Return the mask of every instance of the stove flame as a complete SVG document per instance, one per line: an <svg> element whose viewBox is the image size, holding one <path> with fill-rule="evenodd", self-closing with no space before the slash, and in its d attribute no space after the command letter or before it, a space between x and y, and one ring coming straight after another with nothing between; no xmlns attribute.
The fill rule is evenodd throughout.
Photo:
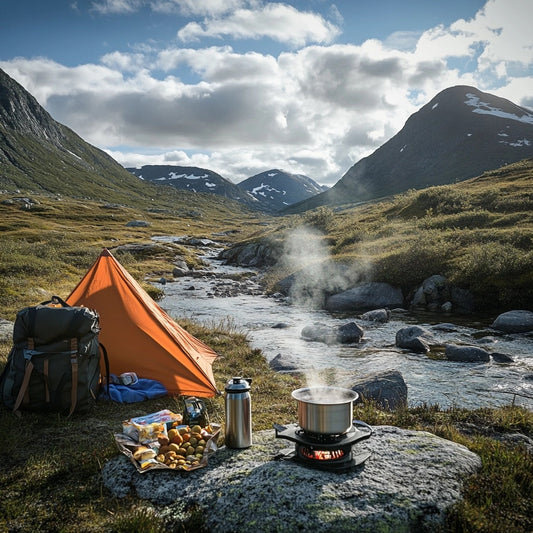
<svg viewBox="0 0 533 533"><path fill-rule="evenodd" d="M346 454L342 449L326 450L315 450L304 446L300 446L299 450L302 456L308 459L322 461L328 461L341 459Z"/></svg>

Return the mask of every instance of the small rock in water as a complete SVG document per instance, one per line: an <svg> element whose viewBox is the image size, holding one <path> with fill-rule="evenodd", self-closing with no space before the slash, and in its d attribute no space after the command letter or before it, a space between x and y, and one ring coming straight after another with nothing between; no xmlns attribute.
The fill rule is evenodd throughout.
<svg viewBox="0 0 533 533"><path fill-rule="evenodd" d="M462 362L488 362L490 359L489 353L482 348L474 346L461 346L446 344L445 354L446 358L451 361Z"/></svg>
<svg viewBox="0 0 533 533"><path fill-rule="evenodd" d="M513 363L514 359L510 356L507 354L497 352L493 352L490 354L493 360L497 363Z"/></svg>

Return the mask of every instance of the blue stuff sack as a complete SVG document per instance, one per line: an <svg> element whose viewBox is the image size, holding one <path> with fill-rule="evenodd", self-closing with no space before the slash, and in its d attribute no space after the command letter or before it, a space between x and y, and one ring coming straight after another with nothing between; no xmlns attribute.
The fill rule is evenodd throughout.
<svg viewBox="0 0 533 533"><path fill-rule="evenodd" d="M104 388L101 390L100 399L109 400L119 403L133 403L165 396L168 394L167 390L159 381L143 378L139 378L136 382L129 385L125 385L118 383L109 382L109 392ZM113 382L115 381L114 376L111 376Z"/></svg>

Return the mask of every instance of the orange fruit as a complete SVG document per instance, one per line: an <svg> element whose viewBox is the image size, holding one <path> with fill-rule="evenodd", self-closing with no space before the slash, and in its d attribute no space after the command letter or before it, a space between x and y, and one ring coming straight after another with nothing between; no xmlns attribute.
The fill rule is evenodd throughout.
<svg viewBox="0 0 533 533"><path fill-rule="evenodd" d="M172 440L172 443L178 444L178 445L184 442L183 436L178 433L179 434L176 434Z"/></svg>

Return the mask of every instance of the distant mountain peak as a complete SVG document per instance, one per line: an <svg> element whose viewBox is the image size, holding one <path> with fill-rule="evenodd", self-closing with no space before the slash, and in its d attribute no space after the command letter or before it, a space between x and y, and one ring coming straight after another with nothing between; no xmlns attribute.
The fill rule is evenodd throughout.
<svg viewBox="0 0 533 533"><path fill-rule="evenodd" d="M533 112L510 101L470 86L461 85L445 89L408 118L403 128L394 136L370 155L355 163L331 189L306 201L288 208L285 212L298 212L322 205L336 205L366 201L388 196L410 190L462 181L519 160L533 157Z"/></svg>
<svg viewBox="0 0 533 533"><path fill-rule="evenodd" d="M161 185L169 185L177 189L198 193L203 193L216 194L245 204L250 207L256 208L255 199L233 183L219 174L211 170L203 168L172 165L145 165L137 168L130 167L126 169L140 179Z"/></svg>
<svg viewBox="0 0 533 533"><path fill-rule="evenodd" d="M239 187L249 193L260 203L264 210L272 212L276 212L293 204L314 196L327 189L320 185L310 178L304 175L291 173L280 169L271 169L255 175L239 183Z"/></svg>
<svg viewBox="0 0 533 533"><path fill-rule="evenodd" d="M325 189L306 176L287 172L279 169L272 169L253 176L238 184L234 183L213 171L205 168L170 165L146 165L136 168L127 168L128 171L143 180L158 184L170 185L176 188L198 193L207 193L220 195L241 202L251 208L271 213L275 213L280 209L293 203L320 193Z"/></svg>

